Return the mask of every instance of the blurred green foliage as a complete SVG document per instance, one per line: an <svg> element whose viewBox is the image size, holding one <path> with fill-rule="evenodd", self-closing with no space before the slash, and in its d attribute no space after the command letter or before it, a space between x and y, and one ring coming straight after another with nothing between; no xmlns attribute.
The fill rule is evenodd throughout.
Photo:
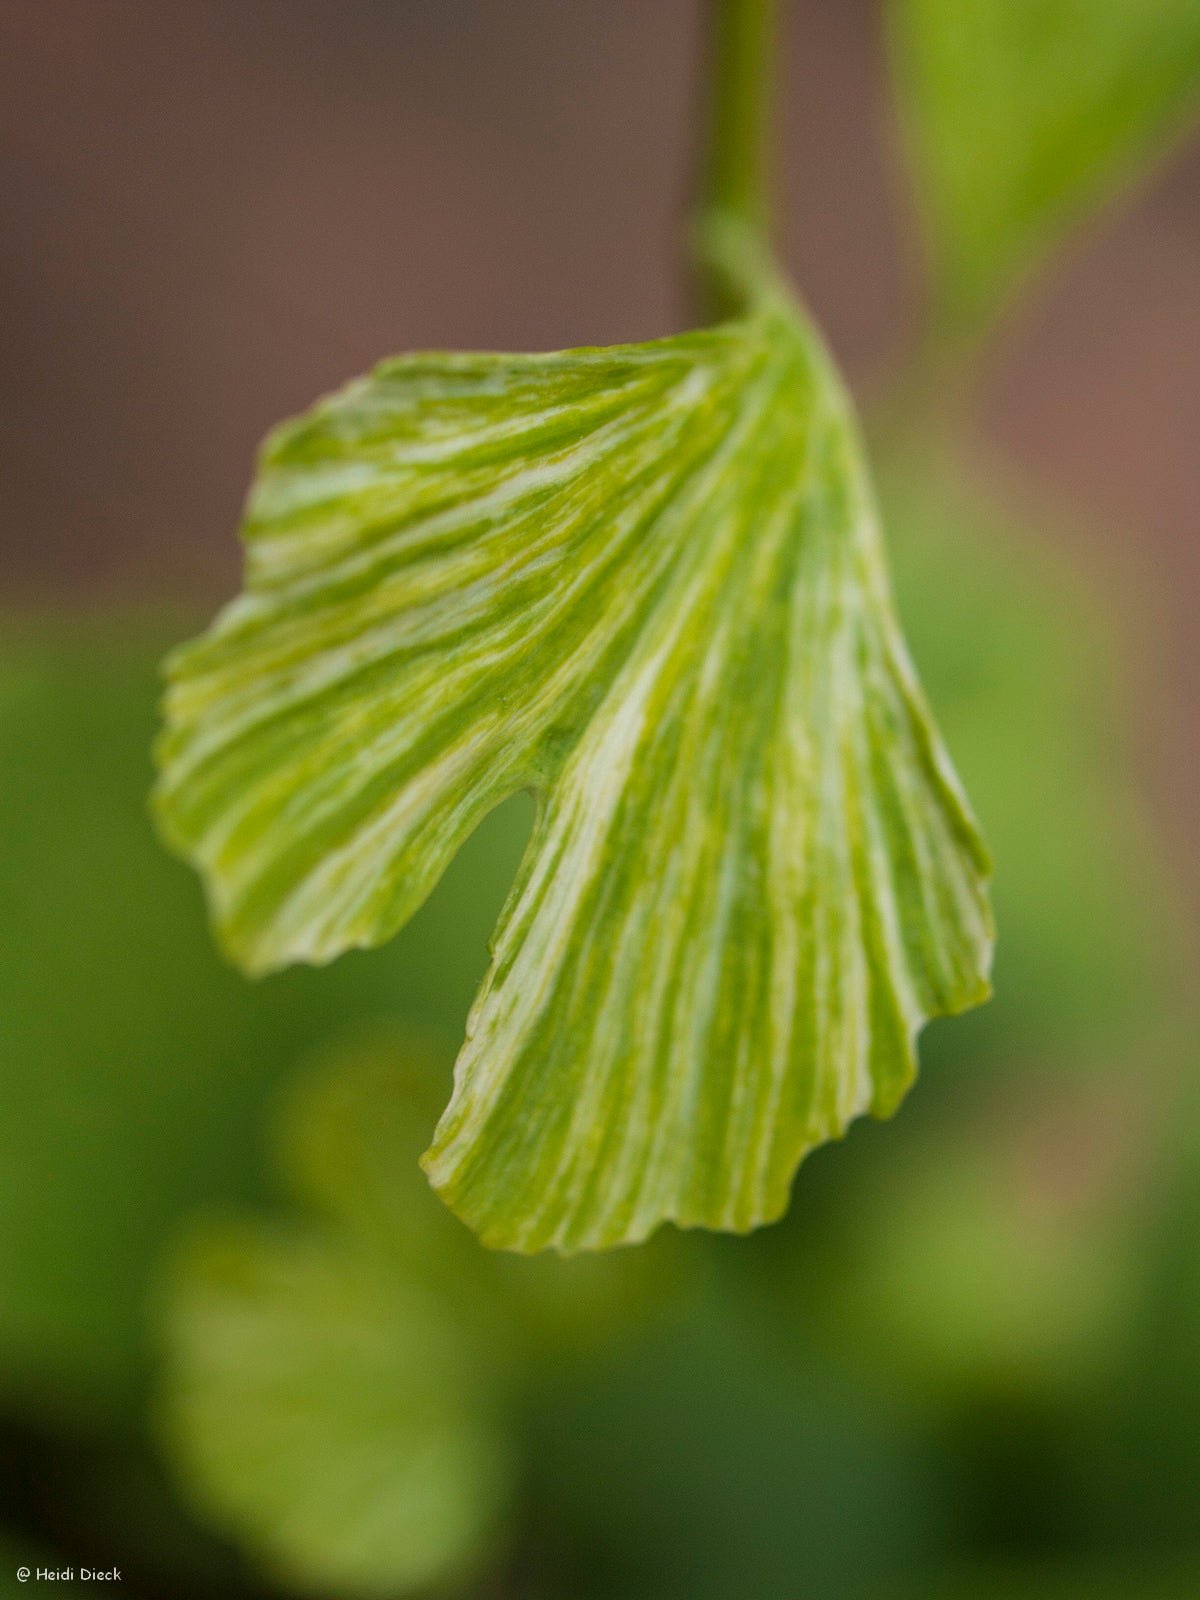
<svg viewBox="0 0 1200 1600"><path fill-rule="evenodd" d="M916 661L965 782L974 796L997 860L994 897L1003 935L997 946L992 1003L957 1022L958 1040L936 1024L927 1034L922 1059L941 1054L943 1039L961 1060L1010 1055L1035 1018L1040 1052L1065 1056L1094 1048L1116 1054L1145 1040L1161 1008L1188 983L1185 911L1130 774L1132 711L1126 704L1119 660L1136 635L1120 631L1114 601L1054 553L1052 531L1037 513L1022 514L1012 485L990 490L941 453L899 450L882 458L880 484L899 605Z"/></svg>
<svg viewBox="0 0 1200 1600"><path fill-rule="evenodd" d="M955 335L971 332L999 308L1014 285L1062 236L1069 227L1128 182L1185 126L1200 94L1200 4L1195 0L889 0L895 74L909 136L932 262L936 314Z"/></svg>
<svg viewBox="0 0 1200 1600"><path fill-rule="evenodd" d="M324 972L297 972L251 987L214 954L196 885L158 848L145 809L161 647L181 630L160 621L115 617L107 620L10 624L0 637L0 898L6 939L0 988L0 1394L27 1408L53 1407L72 1417L126 1414L144 1361L144 1301L148 1271L172 1222L200 1200L251 1195L259 1189L261 1107L269 1085L307 1049L341 1025L399 1007L424 1022L456 1027L484 964L489 926L520 848L526 820L517 811L495 817L458 862L441 898L397 946Z"/></svg>
<svg viewBox="0 0 1200 1600"><path fill-rule="evenodd" d="M181 1256L165 1299L165 1328L172 1381L163 1398L163 1428L194 1496L287 1580L333 1594L400 1594L474 1567L498 1534L501 1507L512 1498L516 1443L513 1414L522 1389L582 1348L590 1350L659 1300L663 1286L648 1275L654 1247L639 1257L529 1260L490 1254L436 1201L417 1165L448 1074L449 1053L416 1034L382 1030L339 1047L295 1081L279 1112L277 1161L287 1189L307 1213L302 1222L226 1221L199 1228Z"/></svg>
<svg viewBox="0 0 1200 1600"><path fill-rule="evenodd" d="M415 1416L471 1417L505 1465L509 1514L496 1538L493 1489L445 1453L438 1499L459 1508L458 1539L440 1543L441 1577L463 1577L490 1547L496 1573L522 1573L521 1595L790 1597L801 1581L821 1596L932 1593L966 1546L981 1560L1046 1542L1059 1566L978 1571L981 1593L1070 1594L1063 1552L1079 1541L1099 1592L1120 1590L1090 1546L1154 1548L1153 1519L1104 1497L1088 1418L1121 1416L1111 1398L1145 1363L1158 1273L1149 1264L1191 1167L1175 1131L1186 1109L1179 1070L1194 1033L1186 1005L1186 929L1127 779L1105 606L1031 534L940 460L895 458L883 478L903 607L921 669L1009 869L997 882L1004 927L997 994L966 1043L935 1032L907 1127L867 1127L802 1170L792 1214L780 1228L738 1242L669 1234L637 1252L564 1264L483 1253L423 1187L414 1160L444 1084L445 1066L419 1039L382 1034L340 1051L299 1082L277 1112L277 1161L307 1220L228 1223L183 1254L166 1307L166 1417L181 1480L199 1505L278 1572L285 1563L326 1594L408 1593L402 1551L368 1546L358 1569L335 1565L352 1518L321 1518L319 1506L344 1506L361 1478L350 1456L360 1388L385 1360L406 1365L374 1389L394 1399L358 1437L374 1451L384 1430L401 1460L421 1459ZM1155 1476L1141 1461L1141 1503L1171 1502L1193 1462L1187 1455ZM1182 1318L1174 1395L1157 1400L1158 1418L1196 1374L1196 1308ZM444 1322L445 1361L414 1356L404 1305L422 1306L415 1328ZM1186 1550L1186 1512L1161 1535ZM330 1392L341 1393L340 1417L317 1426ZM446 1365L467 1349L460 1379Z"/></svg>
<svg viewBox="0 0 1200 1600"><path fill-rule="evenodd" d="M50 1552L23 1536L11 1534L0 1526L0 1595L6 1600L11 1596L30 1593L29 1585L36 1583L35 1577L19 1581L14 1574L23 1567L28 1567L33 1574L40 1568L63 1572L71 1565L59 1554ZM78 1600L89 1592L83 1583L63 1578L54 1580L54 1593L70 1600Z"/></svg>
<svg viewBox="0 0 1200 1600"><path fill-rule="evenodd" d="M962 1575L913 1592L912 1600L954 1600L1181 1600L1200 1591L1200 1560L1150 1557L1144 1560L1100 1566L1085 1564L1072 1566L1061 1562L1009 1564L996 1570L971 1568Z"/></svg>
<svg viewBox="0 0 1200 1600"><path fill-rule="evenodd" d="M472 1559L495 1525L508 1481L503 1443L490 1421L483 1355L418 1277L372 1258L359 1244L262 1228L207 1238L195 1246L186 1266L172 1413L178 1459L194 1480L197 1497L251 1545L262 1548L283 1582L336 1595L409 1592Z"/></svg>
<svg viewBox="0 0 1200 1600"><path fill-rule="evenodd" d="M1192 935L1134 789L1113 610L1047 551L1038 515L937 455L890 447L881 484L902 612L922 676L998 857L996 997L986 1009L922 1038L922 1078L900 1125L856 1127L843 1148L805 1163L787 1220L744 1241L671 1234L601 1261L517 1260L485 1254L425 1189L414 1160L445 1097L448 1053L484 964L484 943L529 827L521 805L489 819L410 928L382 952L248 987L215 960L194 884L159 852L144 816L159 653L185 627L143 619L9 621L0 631L0 1135L0 1501L0 1595L21 1563L79 1564L101 1548L126 1565L126 1591L153 1597L455 1593L490 1600L794 1600L1171 1600L1200 1591L1200 1108ZM903 97L918 159L944 320L960 333L994 309L1040 252L1171 137L1194 79L1200 7L1175 0L891 0ZM164 1488L142 1438L149 1288L165 1258L155 1422L191 1521Z"/></svg>
<svg viewBox="0 0 1200 1600"><path fill-rule="evenodd" d="M224 1222L203 1227L181 1252L164 1305L168 1378L162 1418L183 1482L197 1503L286 1581L330 1595L409 1593L425 1580L469 1577L484 1552L511 1549L529 1518L546 1519L570 1557L563 1571L536 1574L548 1592L726 1596L754 1563L757 1594L787 1594L798 1560L829 1584L881 1572L912 1549L912 1527L933 1504L917 1447L816 1356L799 1373L777 1336L740 1309L708 1240L664 1235L635 1253L561 1261L489 1255L434 1201L415 1164L439 1075L421 1041L382 1032L336 1051L298 1081L281 1115L280 1164L307 1203L305 1220ZM911 1499L866 1546L853 1536L845 1511L894 1493L896 1479L912 1480ZM507 1538L496 1540L500 1495L510 1502Z"/></svg>
<svg viewBox="0 0 1200 1600"><path fill-rule="evenodd" d="M1111 629L1102 603L1003 507L942 462L896 456L882 476L902 607L923 675L1000 854L998 995L962 1040L929 1032L923 1077L904 1127L866 1127L802 1172L791 1219L748 1242L669 1237L601 1261L528 1261L485 1254L427 1191L414 1160L446 1089L448 1046L411 1026L457 1028L526 819L514 813L474 843L407 941L349 968L245 986L213 961L191 883L156 851L143 812L157 629L135 623L9 628L3 651L5 910L19 936L5 976L6 1134L26 1152L4 1179L3 1299L9 1396L56 1393L61 1412L116 1415L142 1363L145 1278L175 1218L196 1203L266 1201L260 1127L269 1105L284 1199L269 1213L208 1223L176 1261L166 1301L169 1359L160 1412L181 1483L205 1520L242 1542L258 1564L307 1593L402 1593L433 1572L525 1596L794 1594L797 1573L821 1595L930 1594L1164 1593L1194 1543L1200 1369L1200 1122L1179 1081L1193 1035L1182 916L1128 780ZM170 1540L203 1592L236 1592L224 1566L164 1523L146 1568L171 1571ZM108 1476L128 1486L92 1515L109 1539L136 1505L140 1524L156 1512L116 1453ZM353 1017L356 1035L281 1094L275 1080ZM405 1033L358 1031L372 1011L404 1017Z"/></svg>

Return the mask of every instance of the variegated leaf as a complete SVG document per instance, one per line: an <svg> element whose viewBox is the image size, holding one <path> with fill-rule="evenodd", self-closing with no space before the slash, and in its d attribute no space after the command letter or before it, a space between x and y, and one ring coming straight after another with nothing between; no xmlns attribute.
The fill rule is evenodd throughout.
<svg viewBox="0 0 1200 1600"><path fill-rule="evenodd" d="M492 965L470 1019L452 1099L424 1161L434 1185L487 1242L519 1248L601 1246L641 1238L663 1219L741 1230L781 1213L798 1159L861 1112L890 1113L913 1078L920 1024L983 999L991 944L984 848L927 713L893 616L873 507L848 402L819 344L791 306L771 300L744 321L651 344L539 356L420 356L389 362L269 440L246 518L247 592L171 664L158 808L168 839L204 873L217 925L234 957L255 973L386 939L416 910L466 836L503 797L527 787L538 797L533 837L494 941Z"/></svg>

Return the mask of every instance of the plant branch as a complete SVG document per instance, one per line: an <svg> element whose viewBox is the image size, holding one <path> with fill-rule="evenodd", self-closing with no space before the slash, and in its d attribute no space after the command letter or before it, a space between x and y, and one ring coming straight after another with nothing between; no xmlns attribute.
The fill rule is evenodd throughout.
<svg viewBox="0 0 1200 1600"><path fill-rule="evenodd" d="M777 0L710 0L711 12L705 143L694 229L694 264L704 308L717 317L737 314L773 290L776 280L769 249L769 153L772 97L771 84Z"/></svg>

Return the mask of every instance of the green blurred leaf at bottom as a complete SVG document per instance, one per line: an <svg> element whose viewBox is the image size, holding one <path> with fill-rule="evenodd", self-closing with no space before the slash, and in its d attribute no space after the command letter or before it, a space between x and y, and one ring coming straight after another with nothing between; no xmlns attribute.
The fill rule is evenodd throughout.
<svg viewBox="0 0 1200 1600"><path fill-rule="evenodd" d="M162 1430L178 1480L204 1519L223 1529L283 1583L337 1596L407 1593L437 1579L462 1577L495 1546L513 1488L516 1416L550 1382L578 1370L581 1352L613 1347L638 1312L654 1312L675 1275L663 1267L668 1241L606 1257L520 1259L488 1252L435 1198L416 1162L449 1070L449 1053L432 1036L377 1027L319 1056L286 1087L275 1121L278 1168L296 1208L287 1223L258 1216L200 1224L169 1276L163 1304Z"/></svg>
<svg viewBox="0 0 1200 1600"><path fill-rule="evenodd" d="M175 1455L191 1493L224 1528L244 1539L279 1580L309 1593L386 1596L412 1592L459 1570L488 1542L508 1484L504 1438L492 1425L477 1351L437 1298L338 1237L244 1225L195 1242L181 1264L172 1321L174 1378L168 1414Z"/></svg>
<svg viewBox="0 0 1200 1600"><path fill-rule="evenodd" d="M450 1060L431 1039L380 1028L321 1056L286 1087L275 1122L278 1166L301 1211L286 1221L253 1216L199 1225L174 1265L163 1301L165 1349L161 1418L169 1455L190 1501L288 1588L340 1597L405 1594L469 1571L494 1539L510 1486L509 1448L503 1422L508 1350L495 1336L497 1302L491 1260L431 1194L416 1163Z"/></svg>

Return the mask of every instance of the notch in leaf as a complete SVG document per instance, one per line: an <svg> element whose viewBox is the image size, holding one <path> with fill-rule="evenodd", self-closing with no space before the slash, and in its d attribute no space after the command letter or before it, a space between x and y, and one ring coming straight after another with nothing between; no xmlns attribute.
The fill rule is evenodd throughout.
<svg viewBox="0 0 1200 1600"><path fill-rule="evenodd" d="M533 835L494 939L492 964L472 1012L450 1102L423 1162L436 1189L487 1243L521 1249L601 1247L642 1238L662 1220L744 1230L781 1214L800 1157L863 1112L891 1113L916 1073L915 1035L926 1018L983 1000L992 939L985 849L931 722L895 622L852 409L815 333L762 254L743 174L718 164L702 235L712 283L739 314L716 328L642 345L534 356L432 355L392 360L268 440L246 516L247 592L171 662L156 807L168 842L200 868L226 948L251 973L383 941L413 915L467 835L491 808L520 788L538 797ZM728 6L717 127L760 111L745 101L746 51L766 52L763 5Z"/></svg>

